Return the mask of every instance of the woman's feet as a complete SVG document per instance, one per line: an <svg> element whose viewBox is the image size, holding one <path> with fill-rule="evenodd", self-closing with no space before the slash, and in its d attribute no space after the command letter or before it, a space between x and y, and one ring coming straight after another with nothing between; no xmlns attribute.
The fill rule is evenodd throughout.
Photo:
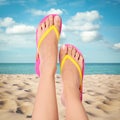
<svg viewBox="0 0 120 120"><path fill-rule="evenodd" d="M55 80L54 76L56 69L57 58L58 48L58 38L55 31L57 29L60 34L61 21L60 17L55 15L50 15L39 25L37 34L37 38L39 38L40 39L49 28L50 26L55 25L56 29L49 32L40 45L40 49L38 46L37 55L37 56L38 61L40 57L40 64L39 68L41 73L41 75L39 83L37 95L32 117L33 120L57 120L58 118L58 112L56 96L55 85ZM64 88L63 95L64 93L64 99L66 106L66 119L77 120L87 120L87 118L83 107L80 101L80 93L79 89L80 81L80 75L77 69L73 63L72 63L69 59L65 61L62 71L62 75ZM61 48L60 55L60 61L62 61L63 57L67 54L72 57L76 61L78 66L83 67L83 61L82 63L83 57L71 46L68 47L70 48L65 47ZM38 42L39 44L39 39Z"/></svg>
<svg viewBox="0 0 120 120"><path fill-rule="evenodd" d="M42 74L43 76L46 72L47 74L47 76L52 75L54 75L56 70L57 57L58 49L58 39L54 30L52 30L52 32L51 30L42 42L39 49L38 49L37 53L37 57L40 57L40 65L39 67L40 71ZM50 17L49 15L47 19L38 26L37 38L39 38L40 39L44 33L45 33L48 28L49 30L49 27L53 25L57 28L58 32L60 32L61 19L60 17L56 15L57 16L50 15Z"/></svg>
<svg viewBox="0 0 120 120"><path fill-rule="evenodd" d="M63 88L63 92L61 98L63 104L66 105L66 101L68 97L68 93L73 92L70 94L74 93L72 94L77 97L80 101L80 95L81 97L79 89L80 87L80 75L78 70L74 64L68 59L67 59L64 64L63 68L62 69L62 76ZM65 55L68 55L72 57L77 63L80 67L82 71L83 63L83 58L75 48L70 45L68 46L63 45L65 46L62 46L61 50L60 51L60 63L61 63Z"/></svg>

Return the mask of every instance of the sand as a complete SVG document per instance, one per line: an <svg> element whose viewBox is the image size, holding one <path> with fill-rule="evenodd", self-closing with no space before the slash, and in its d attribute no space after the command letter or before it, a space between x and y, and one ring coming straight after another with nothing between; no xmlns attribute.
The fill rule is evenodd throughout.
<svg viewBox="0 0 120 120"><path fill-rule="evenodd" d="M85 75L84 80L83 100L83 104L90 120L120 120L120 75ZM0 77L0 120L31 120L33 107L34 105L35 97L37 90L39 79L36 75L20 75L22 74L13 75L1 74ZM60 120L65 120L65 108L61 103L60 99L62 90L61 78L60 74L55 76L56 80L56 91L58 103L59 112L59 116Z"/></svg>

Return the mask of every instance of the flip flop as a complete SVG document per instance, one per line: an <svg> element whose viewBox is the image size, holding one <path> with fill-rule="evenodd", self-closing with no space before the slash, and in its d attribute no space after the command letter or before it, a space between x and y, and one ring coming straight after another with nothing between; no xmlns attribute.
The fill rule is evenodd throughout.
<svg viewBox="0 0 120 120"><path fill-rule="evenodd" d="M62 21L61 19L60 26L60 33L57 29L57 28L53 25L48 28L40 38L37 37L38 32L38 28L37 27L36 34L36 41L37 51L39 49L42 42L49 33L50 33L53 29L56 35L58 40L59 40L59 38L61 31L62 25ZM36 56L36 66L35 64L36 68L35 66L36 72L36 73L39 77L40 76L40 72L39 68L40 62L40 57L38 56ZM41 24L46 21L47 18L51 15L54 17L58 15L56 14L51 14L49 15L44 18L43 18L39 24Z"/></svg>
<svg viewBox="0 0 120 120"><path fill-rule="evenodd" d="M80 91L80 99L82 102L82 97L83 83L84 69L84 58L82 62L83 66L82 69L77 62L69 55L67 53L67 56L66 54L62 60L60 67L61 71L62 71L65 61L68 59L74 64L79 72L80 76L80 89L79 87ZM71 46L76 49L79 54L83 57L82 53L74 46L69 44L65 44L66 48L67 47Z"/></svg>

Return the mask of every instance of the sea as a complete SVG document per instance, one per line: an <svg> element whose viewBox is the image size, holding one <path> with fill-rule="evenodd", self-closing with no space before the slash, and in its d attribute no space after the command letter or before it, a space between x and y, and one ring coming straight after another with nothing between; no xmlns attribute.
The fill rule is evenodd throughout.
<svg viewBox="0 0 120 120"><path fill-rule="evenodd" d="M85 75L98 74L113 74L117 75L120 74L120 63L86 63L85 66ZM35 64L33 63L0 63L0 74L35 74ZM57 66L57 70L56 73L59 74L60 74L60 65L58 62Z"/></svg>

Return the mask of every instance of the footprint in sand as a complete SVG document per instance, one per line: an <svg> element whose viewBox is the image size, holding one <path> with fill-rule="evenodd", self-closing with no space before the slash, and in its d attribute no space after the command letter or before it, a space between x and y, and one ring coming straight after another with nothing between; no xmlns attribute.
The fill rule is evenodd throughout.
<svg viewBox="0 0 120 120"><path fill-rule="evenodd" d="M28 90L23 90L26 92L31 92L31 89L26 89Z"/></svg>
<svg viewBox="0 0 120 120"><path fill-rule="evenodd" d="M114 100L111 101L107 100L102 102L104 103L99 105L98 104L97 108L100 109L106 113L111 113L117 111L119 111L120 113L120 101Z"/></svg>
<svg viewBox="0 0 120 120"><path fill-rule="evenodd" d="M10 91L6 91L4 92L11 95L12 93Z"/></svg>
<svg viewBox="0 0 120 120"><path fill-rule="evenodd" d="M14 100L8 100L4 101L1 101L2 106L2 110L7 110L11 112L16 112L17 108L17 102Z"/></svg>
<svg viewBox="0 0 120 120"><path fill-rule="evenodd" d="M91 102L93 101L88 100L84 101L84 102L90 105L94 102Z"/></svg>
<svg viewBox="0 0 120 120"><path fill-rule="evenodd" d="M94 113L88 112L87 113L87 114L93 117L97 117Z"/></svg>
<svg viewBox="0 0 120 120"><path fill-rule="evenodd" d="M5 102L6 101L0 101L0 109L4 106Z"/></svg>
<svg viewBox="0 0 120 120"><path fill-rule="evenodd" d="M25 102L21 104L20 107L17 108L16 113L25 114L27 118L31 117L32 115L33 108L33 104L29 102Z"/></svg>
<svg viewBox="0 0 120 120"><path fill-rule="evenodd" d="M30 84L26 82L22 82L26 85L30 85Z"/></svg>
<svg viewBox="0 0 120 120"><path fill-rule="evenodd" d="M4 81L3 84L8 84L8 83Z"/></svg>

